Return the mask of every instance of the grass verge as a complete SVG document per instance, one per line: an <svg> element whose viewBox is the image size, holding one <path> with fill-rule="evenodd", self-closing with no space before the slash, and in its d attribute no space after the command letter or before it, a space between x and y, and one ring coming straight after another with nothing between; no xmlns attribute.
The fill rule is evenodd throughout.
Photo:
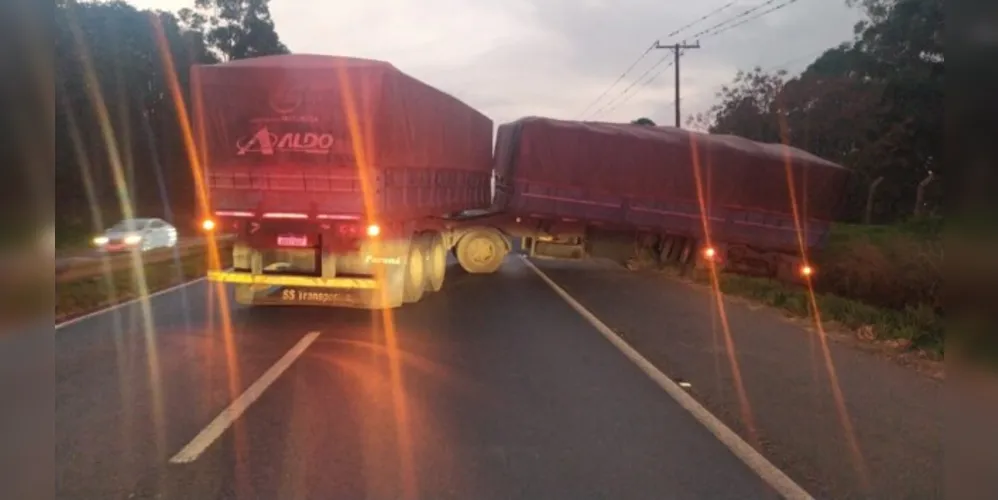
<svg viewBox="0 0 998 500"><path fill-rule="evenodd" d="M931 359L942 360L944 353L944 321L931 307L924 305L909 307L902 310L888 309L827 293L815 292L815 300L822 322L834 322L852 330L860 340L886 342L900 350L919 350ZM808 290L804 287L793 287L771 279L722 274L719 278L720 289L725 294L747 298L785 311L797 317L814 318ZM709 284L709 276L697 274L696 281Z"/></svg>
<svg viewBox="0 0 998 500"><path fill-rule="evenodd" d="M137 298L142 295L142 286L137 274L130 268L55 283L55 316L58 323L119 303ZM207 254L197 253L192 255L145 265L144 270L146 292L151 293L194 280L204 276L209 268ZM228 267L229 252L222 251L222 267Z"/></svg>
<svg viewBox="0 0 998 500"><path fill-rule="evenodd" d="M943 255L942 222L937 219L916 219L905 223L890 226L834 225L824 248L814 257L819 273L815 286L818 291L855 300L862 303L903 312L913 305L924 305L938 311L942 308Z"/></svg>
<svg viewBox="0 0 998 500"><path fill-rule="evenodd" d="M823 322L838 324L852 331L858 341L890 348L892 352L911 353L933 360L942 360L945 353L945 329L942 304L942 221L938 219L919 219L891 226L834 225L826 245L814 258L819 273L814 284L816 308ZM806 287L790 285L777 280L724 273L719 276L719 286L723 293L748 299L781 309L799 318L813 318L810 294ZM691 274L693 281L710 285L709 274L702 271ZM965 349L980 354L983 350L976 345ZM668 274L678 274L672 268Z"/></svg>

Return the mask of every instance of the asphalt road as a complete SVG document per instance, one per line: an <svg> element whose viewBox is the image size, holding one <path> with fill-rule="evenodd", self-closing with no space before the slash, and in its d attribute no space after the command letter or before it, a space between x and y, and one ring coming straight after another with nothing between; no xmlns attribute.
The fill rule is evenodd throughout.
<svg viewBox="0 0 998 500"><path fill-rule="evenodd" d="M774 489L586 320L523 262L512 256L498 276L468 276L451 267L444 290L398 311L390 322L374 312L337 309L247 309L230 304L203 282L151 299L148 313L137 303L60 328L55 337L55 457L57 498L145 499L234 498L460 499L565 498L733 499L778 498ZM831 352L852 431L845 430L814 335L771 312L729 302L726 308L741 377L734 377L708 293L689 285L596 264L537 263L544 272L666 375L692 384L690 394L816 498L942 498L941 384L869 355L833 345ZM231 425L213 426L219 414L235 416ZM208 428L218 430L217 439L197 437ZM222 411L248 401L242 413ZM860 453L849 446L853 434Z"/></svg>

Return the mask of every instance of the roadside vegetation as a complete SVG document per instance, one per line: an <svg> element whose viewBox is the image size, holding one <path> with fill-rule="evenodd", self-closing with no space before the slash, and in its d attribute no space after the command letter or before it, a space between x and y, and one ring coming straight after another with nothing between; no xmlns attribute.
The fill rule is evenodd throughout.
<svg viewBox="0 0 998 500"><path fill-rule="evenodd" d="M944 354L945 324L941 304L942 282L941 229L932 221L919 221L914 223L891 226L864 226L838 225L834 227L829 245L814 258L818 270L811 283L818 312L823 322L838 324L852 332L858 341L878 344L897 352L914 352L923 358L941 360ZM803 284L793 285L776 279L721 273L718 277L720 290L725 294L746 298L782 310L795 317L814 318L809 287ZM698 284L711 285L711 274L705 269L686 275ZM678 274L678 268L665 268L671 274Z"/></svg>
<svg viewBox="0 0 998 500"><path fill-rule="evenodd" d="M55 245L60 251L87 248L92 237L125 216L127 206L136 217L158 217L173 223L182 234L195 229L200 209L196 198L195 169L189 163L179 109L190 106L189 83L191 66L289 52L276 32L267 0L248 2L237 0L192 0L177 13L139 9L125 1L58 0L55 5L53 66L55 75L54 128L55 147L53 192L55 203ZM34 314L24 313L23 318L55 312L57 322L139 296L141 290L129 266L106 274L98 260L84 274L74 269L72 278L62 273L52 282L52 262L40 267L48 276L34 281L45 285L29 295L24 287L0 286L12 313L28 310L23 304L33 304ZM204 275L207 266L203 253L145 264L146 286L151 293ZM8 258L9 266L24 268ZM108 148L108 135L114 147Z"/></svg>
<svg viewBox="0 0 998 500"><path fill-rule="evenodd" d="M204 251L180 257L146 264L143 268L145 281L140 280L138 274L129 265L107 273L103 264L99 262L92 266L88 273L65 280L57 280L55 287L55 314L57 323L119 303L128 301L142 296L143 284L147 292L151 293L203 277L209 269L209 258ZM221 264L223 268L230 265L231 253L220 248Z"/></svg>
<svg viewBox="0 0 998 500"><path fill-rule="evenodd" d="M799 74L791 75L778 66L739 72L732 83L718 91L718 103L705 113L691 118L688 125L714 133L733 134L759 141L790 144L846 166L854 174L842 207L842 223L834 226L826 246L813 257L819 271L814 280L818 308L824 320L835 321L855 331L860 339L890 342L902 349L917 349L933 357L942 357L945 334L942 298L943 218L938 215L942 194L940 179L946 175L946 165L942 162L944 65L942 0L846 0L864 12L866 18L856 26L854 40L823 52ZM811 315L807 290L770 280L723 274L720 287L727 293L751 298L800 316Z"/></svg>
<svg viewBox="0 0 998 500"><path fill-rule="evenodd" d="M159 217L175 225L181 232L194 228L201 212L196 197L195 175L185 144L185 132L178 109L190 106L190 66L289 52L276 32L267 0L248 2L237 0L189 0L187 8L173 12L139 9L124 1L57 0L54 21L54 72L57 76L55 90L55 183L47 183L54 189L57 248L64 249L85 247L93 235L125 217L127 205L137 217ZM114 147L108 148L105 134L112 136ZM179 91L180 103L175 99L174 84Z"/></svg>
<svg viewBox="0 0 998 500"><path fill-rule="evenodd" d="M864 226L838 225L833 229L828 246L814 258L818 271L813 281L816 301L822 320L835 322L855 332L860 340L883 341L901 350L917 349L934 358L942 358L944 351L944 325L941 302L942 282L942 244L940 229L931 220L892 226ZM724 274L719 281L722 292L754 299L802 317L812 317L809 290L804 286L793 286L774 280ZM706 276L697 276L702 282Z"/></svg>

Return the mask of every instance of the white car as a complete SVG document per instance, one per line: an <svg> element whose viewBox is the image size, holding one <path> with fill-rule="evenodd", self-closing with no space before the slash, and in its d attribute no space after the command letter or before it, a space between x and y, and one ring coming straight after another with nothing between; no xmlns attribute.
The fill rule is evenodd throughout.
<svg viewBox="0 0 998 500"><path fill-rule="evenodd" d="M145 251L160 248L170 248L177 245L177 231L174 226L158 218L137 218L122 220L92 240L94 244L100 249L107 252L128 251L134 249Z"/></svg>

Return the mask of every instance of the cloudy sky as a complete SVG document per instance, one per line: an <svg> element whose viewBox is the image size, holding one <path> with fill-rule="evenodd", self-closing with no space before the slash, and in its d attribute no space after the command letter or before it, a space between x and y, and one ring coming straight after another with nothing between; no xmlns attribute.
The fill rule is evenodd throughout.
<svg viewBox="0 0 998 500"><path fill-rule="evenodd" d="M693 42L695 34L729 20L727 26L787 3L785 7L721 33L700 35L701 49L691 51L681 59L683 117L707 109L716 99L714 94L740 70L758 67L799 71L824 50L849 39L861 13L846 6L842 0L626 0L270 0L271 10L280 37L293 52L368 57L389 61L402 70L456 96L501 123L526 115L626 121L646 115L660 124L673 124L674 70L670 67L671 51L652 50L632 72L606 94L602 101L590 106L657 38L664 43ZM139 8L174 10L193 5L193 0L128 0ZM723 7L717 13L674 36L667 35ZM666 56L670 58L651 72L645 71Z"/></svg>

